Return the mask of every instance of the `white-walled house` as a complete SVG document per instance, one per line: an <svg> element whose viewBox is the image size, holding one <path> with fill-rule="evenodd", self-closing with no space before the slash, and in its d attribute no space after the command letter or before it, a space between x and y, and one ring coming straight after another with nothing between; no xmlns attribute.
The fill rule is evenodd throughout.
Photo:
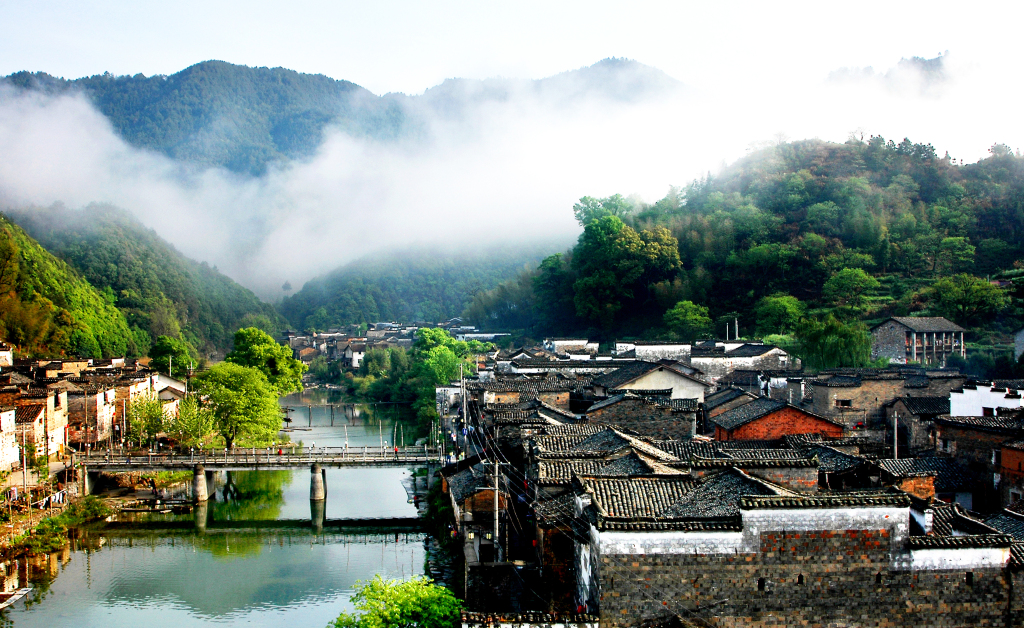
<svg viewBox="0 0 1024 628"><path fill-rule="evenodd" d="M16 419L17 408L14 406L4 406L0 408L0 470L7 471L19 466L19 449L17 440Z"/></svg>
<svg viewBox="0 0 1024 628"><path fill-rule="evenodd" d="M1021 381L1002 381L998 380L990 383L965 383L961 389L950 392L950 416L997 416L999 408L1018 408L1022 407Z"/></svg>

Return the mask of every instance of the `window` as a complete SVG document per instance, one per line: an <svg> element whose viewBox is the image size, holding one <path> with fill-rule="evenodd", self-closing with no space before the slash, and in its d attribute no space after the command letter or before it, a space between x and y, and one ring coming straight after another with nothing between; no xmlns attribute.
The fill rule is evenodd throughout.
<svg viewBox="0 0 1024 628"><path fill-rule="evenodd" d="M852 407L852 401L848 399L835 399L835 407Z"/></svg>
<svg viewBox="0 0 1024 628"><path fill-rule="evenodd" d="M990 407L983 407L982 410L982 416L989 417L995 416L994 411L994 409Z"/></svg>
<svg viewBox="0 0 1024 628"><path fill-rule="evenodd" d="M969 587L973 587L974 583L974 577L973 572L966 572L965 577L965 584Z"/></svg>
<svg viewBox="0 0 1024 628"><path fill-rule="evenodd" d="M765 578L758 578L757 584L758 588L758 592L759 591L763 592L765 589Z"/></svg>
<svg viewBox="0 0 1024 628"><path fill-rule="evenodd" d="M799 585L803 585L804 583L804 576L805 575L801 574L798 576L797 583Z"/></svg>

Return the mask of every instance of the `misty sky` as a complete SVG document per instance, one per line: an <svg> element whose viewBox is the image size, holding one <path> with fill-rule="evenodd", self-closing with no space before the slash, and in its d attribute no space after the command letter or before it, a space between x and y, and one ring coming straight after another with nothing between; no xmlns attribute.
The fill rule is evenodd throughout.
<svg viewBox="0 0 1024 628"><path fill-rule="evenodd" d="M464 240L498 234L574 236L571 204L582 195L637 194L649 201L776 138L844 141L852 131L927 142L965 162L980 159L995 141L1024 148L1024 126L1019 122L1022 3L866 2L845 3L439 2L117 2L0 0L0 76L26 69L71 78L111 71L115 74L170 74L210 58L253 66L278 66L350 80L378 94L394 91L416 94L450 77L539 78L589 65L610 56L631 58L668 73L691 88L684 97L611 107L601 103L582 103L568 115L523 96L504 106L481 109L468 121L435 120L429 144L382 145L332 132L315 157L249 180L214 169L184 177L166 157L127 146L83 98L0 93L0 202L15 205L114 203L131 211L190 256L210 262L267 298L277 298L285 278L296 285L339 264L380 248L412 242L445 242L456 223ZM938 56L944 54L945 78L938 83L895 68L901 58ZM839 81L834 72L854 68Z"/></svg>

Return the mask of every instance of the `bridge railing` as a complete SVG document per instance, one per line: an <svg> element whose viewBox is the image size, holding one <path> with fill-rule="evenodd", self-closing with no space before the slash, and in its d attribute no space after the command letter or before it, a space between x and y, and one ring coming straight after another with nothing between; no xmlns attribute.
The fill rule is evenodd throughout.
<svg viewBox="0 0 1024 628"><path fill-rule="evenodd" d="M161 452L146 450L120 451L116 450L88 450L75 456L77 461L87 465L107 464L149 466L184 466L197 464L296 465L305 463L378 462L437 462L441 460L440 449L419 445L394 448L375 446L345 447L290 447L211 449L191 450L187 452Z"/></svg>

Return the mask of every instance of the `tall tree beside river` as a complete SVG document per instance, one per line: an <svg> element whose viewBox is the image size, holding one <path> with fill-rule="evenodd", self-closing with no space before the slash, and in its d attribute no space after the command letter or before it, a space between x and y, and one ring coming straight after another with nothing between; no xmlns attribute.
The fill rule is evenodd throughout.
<svg viewBox="0 0 1024 628"><path fill-rule="evenodd" d="M264 446L273 442L275 436L282 426L282 420L277 390L260 370L229 363L220 363L193 379L193 385L198 393L205 396L214 416L216 430L225 440L226 447L231 448L240 440L244 445Z"/></svg>

